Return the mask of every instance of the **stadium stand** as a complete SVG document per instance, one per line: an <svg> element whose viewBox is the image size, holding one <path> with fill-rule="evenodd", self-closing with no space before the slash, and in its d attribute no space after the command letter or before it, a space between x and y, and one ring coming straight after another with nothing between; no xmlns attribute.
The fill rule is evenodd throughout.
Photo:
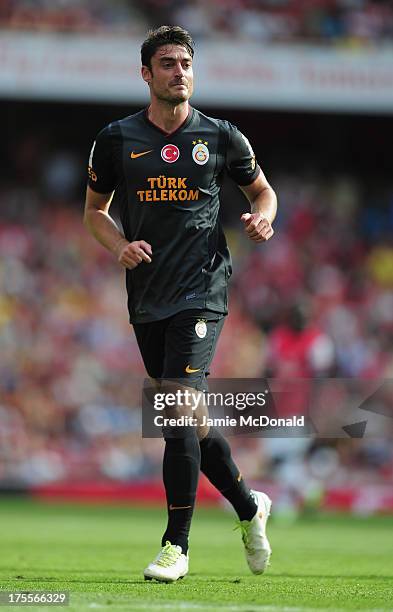
<svg viewBox="0 0 393 612"><path fill-rule="evenodd" d="M149 25L154 26L164 23L180 23L191 30L197 39L222 37L266 43L313 43L328 45L337 45L352 48L377 45L391 45L393 37L393 6L388 0L232 0L190 0L180 3L176 0L152 0L140 1L122 0L110 5L102 0L85 1L65 0L4 0L0 7L0 26L13 29L40 30L45 31L132 34L144 32Z"/></svg>

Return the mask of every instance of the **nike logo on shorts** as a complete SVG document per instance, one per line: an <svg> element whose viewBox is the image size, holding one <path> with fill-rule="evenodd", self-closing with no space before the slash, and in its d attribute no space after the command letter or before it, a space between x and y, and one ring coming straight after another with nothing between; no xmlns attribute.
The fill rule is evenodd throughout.
<svg viewBox="0 0 393 612"><path fill-rule="evenodd" d="M186 369L185 367L185 372L190 374L193 373L200 371L201 368L195 369L191 368L190 365L187 365Z"/></svg>

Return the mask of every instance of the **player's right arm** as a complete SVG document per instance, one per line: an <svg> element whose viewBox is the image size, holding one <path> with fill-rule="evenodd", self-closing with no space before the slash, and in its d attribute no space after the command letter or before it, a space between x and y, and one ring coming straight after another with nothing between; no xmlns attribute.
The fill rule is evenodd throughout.
<svg viewBox="0 0 393 612"><path fill-rule="evenodd" d="M109 214L109 210L115 190L117 179L112 151L110 126L101 131L93 145L90 155L88 171L89 176L86 197L84 216L84 224L93 237L115 255L120 263L128 269L133 269L142 262L150 263L152 252L151 245L142 240L130 242L126 239L114 220Z"/></svg>
<svg viewBox="0 0 393 612"><path fill-rule="evenodd" d="M101 244L113 253L121 264L128 269L133 269L143 261L151 264L151 258L152 252L151 245L142 240L130 242L125 238L114 220L108 213L114 192L103 194L96 192L87 185L84 219L84 223L90 233Z"/></svg>

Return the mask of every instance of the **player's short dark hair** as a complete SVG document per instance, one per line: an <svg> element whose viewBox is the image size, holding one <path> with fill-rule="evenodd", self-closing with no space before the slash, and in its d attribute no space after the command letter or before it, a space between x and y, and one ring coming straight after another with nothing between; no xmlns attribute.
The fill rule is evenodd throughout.
<svg viewBox="0 0 393 612"><path fill-rule="evenodd" d="M141 47L141 61L143 66L146 66L151 69L151 58L159 47L170 44L184 46L192 58L194 54L194 42L190 34L184 29L179 26L162 26L154 30L149 30L147 37Z"/></svg>

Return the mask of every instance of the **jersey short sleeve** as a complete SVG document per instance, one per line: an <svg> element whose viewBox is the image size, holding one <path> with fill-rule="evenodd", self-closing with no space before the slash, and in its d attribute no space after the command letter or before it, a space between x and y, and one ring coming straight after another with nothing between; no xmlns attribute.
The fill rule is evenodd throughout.
<svg viewBox="0 0 393 612"><path fill-rule="evenodd" d="M100 132L94 142L90 153L88 167L88 185L94 191L100 193L109 193L115 190L117 182L117 178L115 169L114 160L111 127L110 124Z"/></svg>
<svg viewBox="0 0 393 612"><path fill-rule="evenodd" d="M254 152L248 140L234 125L227 123L228 134L226 158L226 165L228 174L238 185L245 186L251 184L259 174L260 168L256 161Z"/></svg>

